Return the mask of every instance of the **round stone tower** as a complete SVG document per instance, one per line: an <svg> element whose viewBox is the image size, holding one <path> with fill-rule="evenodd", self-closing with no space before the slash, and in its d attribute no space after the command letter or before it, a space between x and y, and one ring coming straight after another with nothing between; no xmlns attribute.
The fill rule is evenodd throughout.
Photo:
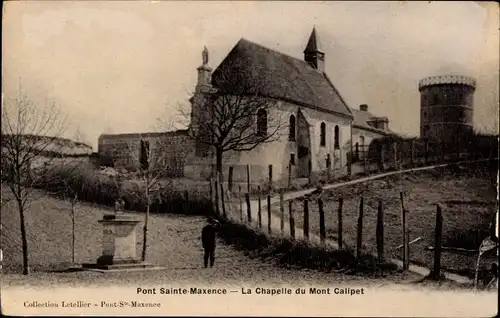
<svg viewBox="0 0 500 318"><path fill-rule="evenodd" d="M419 82L419 89L421 96L421 104L420 137L434 143L455 144L472 132L473 104L473 96L475 89L476 81L474 78L466 76L449 75L447 76L438 76L426 77Z"/></svg>

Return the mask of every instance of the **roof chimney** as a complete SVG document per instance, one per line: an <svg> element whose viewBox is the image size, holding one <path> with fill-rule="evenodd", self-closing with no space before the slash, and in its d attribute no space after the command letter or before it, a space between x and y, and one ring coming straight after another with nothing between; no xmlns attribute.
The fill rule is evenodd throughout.
<svg viewBox="0 0 500 318"><path fill-rule="evenodd" d="M363 111L367 112L368 110L368 105L366 104L361 104L359 107L360 110Z"/></svg>

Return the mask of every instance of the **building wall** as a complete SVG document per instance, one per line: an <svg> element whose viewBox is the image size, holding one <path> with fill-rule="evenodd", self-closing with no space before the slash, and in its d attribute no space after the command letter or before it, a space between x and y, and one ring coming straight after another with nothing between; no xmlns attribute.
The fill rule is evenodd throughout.
<svg viewBox="0 0 500 318"><path fill-rule="evenodd" d="M379 138L384 137L384 134L379 133L365 129L359 128L354 126L352 131L353 137L353 150L355 158L356 156L356 143L358 143L359 155L359 159L363 159L366 151L368 153L369 146L373 140ZM364 138L364 148L362 146Z"/></svg>
<svg viewBox="0 0 500 318"><path fill-rule="evenodd" d="M420 133L421 137L434 141L448 143L456 142L456 138L458 138L472 132L473 100L474 87L468 85L458 84L442 84L438 85L431 85L425 86L420 89L421 95L421 124Z"/></svg>
<svg viewBox="0 0 500 318"><path fill-rule="evenodd" d="M229 166L233 166L233 181L238 182L246 181L247 175L246 166L250 164L250 175L252 182L267 181L269 174L269 165L273 165L273 180L288 180L288 167L291 153L295 155L295 163L291 169L293 177L307 177L307 168L304 172L304 162L299 161L298 148L300 144L310 144L308 154L305 160L311 159L311 167L313 172L326 169L326 162L327 154L336 159L335 168L346 166L347 162L346 152L349 148L350 136L350 119L332 114L299 106L291 103L280 101L267 118L279 118L281 128L278 134L279 139L269 143L263 143L251 151L241 152L228 152L224 154L223 162L225 179L227 178ZM212 172L215 161L211 157L202 158L198 157L191 159L185 169L185 176L197 179L200 178L205 179L209 177ZM296 136L295 141L289 141L289 119L292 114L296 117ZM321 121L326 123L326 146L320 146L320 133ZM339 149L334 149L334 126L339 125L340 136L339 141L340 145ZM304 114L305 120L300 121L299 110Z"/></svg>
<svg viewBox="0 0 500 318"><path fill-rule="evenodd" d="M104 135L100 136L98 144L98 153L101 158L112 158L114 167L119 168L124 168L128 170L137 170L140 161L141 141L148 141L150 149L149 154L151 165L158 164L166 175L179 176L183 176L183 169L192 149L194 148L193 141L184 133L166 133L161 135L139 134L130 134Z"/></svg>

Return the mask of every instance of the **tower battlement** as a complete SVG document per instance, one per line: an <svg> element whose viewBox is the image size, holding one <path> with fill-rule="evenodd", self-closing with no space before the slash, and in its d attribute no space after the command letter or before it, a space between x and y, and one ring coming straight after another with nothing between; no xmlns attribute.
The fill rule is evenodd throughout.
<svg viewBox="0 0 500 318"><path fill-rule="evenodd" d="M432 76L424 78L419 81L419 90L427 86L440 85L456 84L461 85L466 85L470 86L474 88L476 87L476 79L472 77L467 76L455 75L444 75L440 76Z"/></svg>

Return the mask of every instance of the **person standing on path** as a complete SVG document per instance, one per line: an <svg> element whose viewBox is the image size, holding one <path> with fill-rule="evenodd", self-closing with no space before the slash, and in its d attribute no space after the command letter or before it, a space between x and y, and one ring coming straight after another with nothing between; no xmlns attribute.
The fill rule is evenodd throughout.
<svg viewBox="0 0 500 318"><path fill-rule="evenodd" d="M211 219L207 225L202 228L202 234L201 238L204 251L204 267L207 268L208 266L208 262L210 259L210 267L213 267L215 259L216 237L216 232L220 227L220 223L215 219Z"/></svg>

